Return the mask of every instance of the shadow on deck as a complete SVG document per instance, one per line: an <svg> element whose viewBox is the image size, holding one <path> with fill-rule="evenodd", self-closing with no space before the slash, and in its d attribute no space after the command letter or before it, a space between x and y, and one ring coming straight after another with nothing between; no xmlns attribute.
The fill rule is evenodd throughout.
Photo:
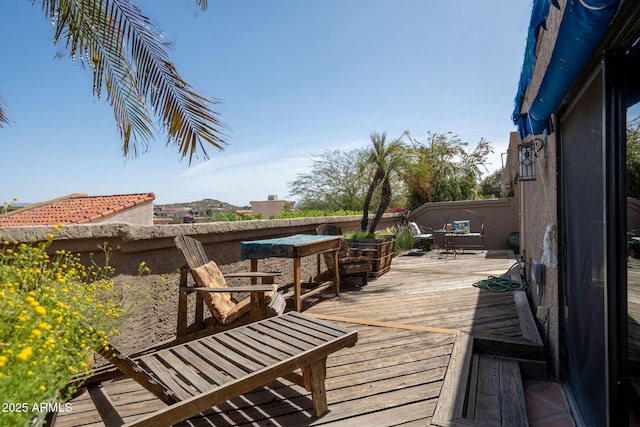
<svg viewBox="0 0 640 427"><path fill-rule="evenodd" d="M358 344L329 356L326 381L329 412L319 418L313 417L310 396L304 389L282 379L212 409L203 415L181 422L181 426L279 425L284 426L327 425L364 425L387 426L404 424L425 425L473 425L476 421L496 425L526 425L526 413L521 414L524 402L515 402L512 393L518 386L522 395L520 367L528 376L545 376L544 352L523 292L496 293L474 287L473 282L504 273L516 262L511 253L489 251L443 259L430 252L394 258L390 272L360 287L357 280L343 282L340 298L328 293L305 301L305 314L325 318L358 331ZM113 403L125 417L153 411L164 405L130 380L116 380L104 387L112 387ZM73 411L59 414L56 426L103 425L87 393L72 401Z"/></svg>

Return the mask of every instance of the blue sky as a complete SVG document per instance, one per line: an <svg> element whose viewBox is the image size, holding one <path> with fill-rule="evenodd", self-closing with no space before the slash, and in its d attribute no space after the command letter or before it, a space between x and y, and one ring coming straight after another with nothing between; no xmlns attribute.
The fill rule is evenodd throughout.
<svg viewBox="0 0 640 427"><path fill-rule="evenodd" d="M180 74L203 94L223 100L216 108L227 128L229 146L222 152L210 148L210 160L180 161L177 149L159 137L147 153L135 159L122 159L120 140L110 105L92 96L91 73L67 58L54 58L65 47L52 45L52 31L37 2L12 0L0 6L0 31L4 61L0 69L0 92L13 125L0 130L0 204L18 198L18 202L35 203L74 193L94 195L155 192L157 203L185 202L211 198L243 206L272 194L289 199L287 183L309 170L312 156L324 150L362 148L370 144L369 133L386 131L390 137L400 136L405 129L422 141L428 132L452 132L474 145L482 138L491 141L495 149L489 170L501 167L501 153L506 151L510 132L516 130L510 120L525 47L531 0L306 0L210 0L208 11L197 13L196 1L135 0L176 46L170 55Z"/></svg>

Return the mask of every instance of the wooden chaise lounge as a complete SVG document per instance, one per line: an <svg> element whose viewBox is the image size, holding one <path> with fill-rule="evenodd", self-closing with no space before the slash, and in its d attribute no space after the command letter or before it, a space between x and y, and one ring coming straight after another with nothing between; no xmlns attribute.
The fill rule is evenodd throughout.
<svg viewBox="0 0 640 427"><path fill-rule="evenodd" d="M311 392L314 416L320 416L328 410L325 386L327 356L339 350L356 344L358 332L294 312L289 313L148 353L134 360L120 353L114 347L106 348L100 353L125 374L140 384L168 405L163 409L144 415L136 420L123 420L100 384L93 384L87 387L106 426L168 426L191 417L233 398L270 383L279 377L283 377L303 387ZM301 369L301 375L293 372Z"/></svg>

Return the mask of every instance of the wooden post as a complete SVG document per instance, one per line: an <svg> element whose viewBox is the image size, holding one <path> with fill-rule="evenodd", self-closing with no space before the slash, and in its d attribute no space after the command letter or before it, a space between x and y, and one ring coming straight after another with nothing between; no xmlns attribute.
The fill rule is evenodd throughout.
<svg viewBox="0 0 640 427"><path fill-rule="evenodd" d="M305 377L305 383L309 386L312 396L312 401L314 410L313 412L316 417L319 417L326 412L328 408L325 385L326 373L326 357L314 362L303 370Z"/></svg>
<svg viewBox="0 0 640 427"><path fill-rule="evenodd" d="M338 255L339 250L337 248L336 250L332 252L333 265L335 289L336 296L340 295L339 294L340 288L340 277Z"/></svg>
<svg viewBox="0 0 640 427"><path fill-rule="evenodd" d="M204 301L202 292L196 292L196 297L195 318L195 322L197 330L202 330L205 328L204 313Z"/></svg>
<svg viewBox="0 0 640 427"><path fill-rule="evenodd" d="M253 322L266 318L266 314L265 293L261 291L259 292L251 292L251 297L250 318L251 322Z"/></svg>
<svg viewBox="0 0 640 427"><path fill-rule="evenodd" d="M301 260L298 256L293 259L294 266L293 267L294 293L295 311L301 312L302 308L301 297Z"/></svg>
<svg viewBox="0 0 640 427"><path fill-rule="evenodd" d="M177 332L176 330L177 337L185 336L187 332L187 312L188 308L187 299L187 292L183 289L187 284L187 266L180 267L180 280L178 300L177 325Z"/></svg>

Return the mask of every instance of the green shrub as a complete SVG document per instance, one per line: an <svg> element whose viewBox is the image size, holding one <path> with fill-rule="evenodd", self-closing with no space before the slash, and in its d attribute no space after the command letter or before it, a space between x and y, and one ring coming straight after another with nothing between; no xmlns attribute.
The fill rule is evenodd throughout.
<svg viewBox="0 0 640 427"><path fill-rule="evenodd" d="M220 213L218 220L221 221L240 221L255 220L264 219L263 213L253 215L244 212L239 214L232 212L229 213Z"/></svg>
<svg viewBox="0 0 640 427"><path fill-rule="evenodd" d="M396 238L394 249L394 256L407 251L413 248L415 241L413 234L409 228L405 227L398 227L395 232Z"/></svg>
<svg viewBox="0 0 640 427"><path fill-rule="evenodd" d="M270 219L284 219L304 217L315 217L338 216L343 216L360 215L363 213L360 211L356 211L340 210L336 211L322 210L309 210L299 211L289 210L285 210L279 214L270 217Z"/></svg>

